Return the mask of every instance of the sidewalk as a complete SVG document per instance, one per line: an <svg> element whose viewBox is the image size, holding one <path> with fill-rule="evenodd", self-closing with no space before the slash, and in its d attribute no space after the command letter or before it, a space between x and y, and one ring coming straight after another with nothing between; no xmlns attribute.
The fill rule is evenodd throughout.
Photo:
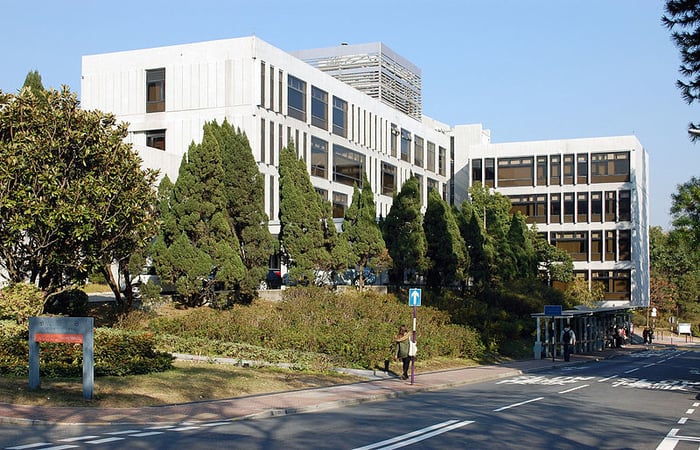
<svg viewBox="0 0 700 450"><path fill-rule="evenodd" d="M494 365L476 366L441 371L416 373L413 384L378 372L371 380L351 384L209 401L141 408L105 408L28 406L0 403L0 424L28 425L45 423L58 424L88 424L95 425L118 424L139 424L158 425L251 419L314 411L389 399L411 394L437 390L474 383L510 377L564 365L572 365L601 360L652 348L663 348L670 344L670 339L666 338L650 346L635 344L619 349L608 349L594 354L573 354L570 363L559 359L523 360ZM675 345L684 346L685 342L675 337Z"/></svg>

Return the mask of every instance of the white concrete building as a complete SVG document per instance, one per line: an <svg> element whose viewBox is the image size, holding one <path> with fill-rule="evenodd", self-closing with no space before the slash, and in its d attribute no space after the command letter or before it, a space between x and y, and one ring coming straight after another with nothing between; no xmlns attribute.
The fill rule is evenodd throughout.
<svg viewBox="0 0 700 450"><path fill-rule="evenodd" d="M550 241L573 252L578 276L607 282L609 300L640 305L648 303L647 154L634 136L500 144L490 144L490 133L479 125L451 126L422 115L420 70L382 44L367 44L296 52L293 56L255 37L240 38L86 56L82 60L81 102L84 108L111 112L130 125L128 138L148 167L157 168L174 180L184 153L192 142L201 142L204 122L225 119L247 134L260 171L266 176L265 203L273 235L278 232L279 185L278 164L280 150L291 141L306 162L313 184L322 196L333 203L334 217L341 219L352 198L353 183L360 184L365 171L375 194L378 215L387 215L393 195L413 173L419 178L424 203L429 189L436 189L454 205L467 199L467 189L475 180L484 182L513 199L515 208L524 211Z"/></svg>

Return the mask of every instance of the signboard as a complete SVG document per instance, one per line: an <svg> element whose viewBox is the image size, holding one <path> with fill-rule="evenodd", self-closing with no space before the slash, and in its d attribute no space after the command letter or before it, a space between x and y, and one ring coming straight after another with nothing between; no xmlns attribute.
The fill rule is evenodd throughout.
<svg viewBox="0 0 700 450"><path fill-rule="evenodd" d="M83 398L92 399L94 382L94 319L82 317L29 317L29 389L36 389L40 387L39 343L45 342L79 344L83 344Z"/></svg>
<svg viewBox="0 0 700 450"><path fill-rule="evenodd" d="M563 314L562 307L561 305L545 305L544 308L544 315L547 316L560 316Z"/></svg>
<svg viewBox="0 0 700 450"><path fill-rule="evenodd" d="M421 289L417 288L411 288L413 289L409 289L409 306L421 306Z"/></svg>
<svg viewBox="0 0 700 450"><path fill-rule="evenodd" d="M691 323L678 323L678 334L692 334L691 329Z"/></svg>

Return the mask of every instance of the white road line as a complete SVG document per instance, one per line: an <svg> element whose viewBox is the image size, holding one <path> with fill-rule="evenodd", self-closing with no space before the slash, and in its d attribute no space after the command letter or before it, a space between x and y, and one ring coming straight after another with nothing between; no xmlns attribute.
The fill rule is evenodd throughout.
<svg viewBox="0 0 700 450"><path fill-rule="evenodd" d="M129 435L129 437L145 437L152 436L156 435L163 434L163 432L156 431L152 431L150 432L145 432L137 433Z"/></svg>
<svg viewBox="0 0 700 450"><path fill-rule="evenodd" d="M202 427L212 427L224 425L230 424L232 422L213 422L215 423L211 423L201 424Z"/></svg>
<svg viewBox="0 0 700 450"><path fill-rule="evenodd" d="M440 427L433 431L418 435L406 440L402 440L410 435L416 433L416 432L405 435L365 447L360 448L367 450L377 448L380 450L391 450L407 446L435 436L472 423L474 421L463 421L459 422L453 421L449 421L442 424L450 422L457 422ZM385 443L391 443L387 446L381 446Z"/></svg>
<svg viewBox="0 0 700 450"><path fill-rule="evenodd" d="M47 443L41 442L43 443L38 443L23 445L21 446L9 447L4 450L24 450L38 447L42 447L47 445L51 445L51 443Z"/></svg>
<svg viewBox="0 0 700 450"><path fill-rule="evenodd" d="M635 368L624 372L626 374L634 372L638 370L639 370L639 368Z"/></svg>
<svg viewBox="0 0 700 450"><path fill-rule="evenodd" d="M682 424L681 425L686 423L688 419L687 417L681 417L683 418L679 419L678 424Z"/></svg>
<svg viewBox="0 0 700 450"><path fill-rule="evenodd" d="M108 438L104 438L96 440L88 441L86 441L86 443L93 444L101 444L123 440L126 438L118 437L110 437Z"/></svg>
<svg viewBox="0 0 700 450"><path fill-rule="evenodd" d="M642 367L647 368L657 365L656 364L656 363L650 363L652 364L648 364Z"/></svg>
<svg viewBox="0 0 700 450"><path fill-rule="evenodd" d="M693 408L689 409L686 412L686 414L690 414L689 415L694 413L695 409L691 409Z"/></svg>
<svg viewBox="0 0 700 450"><path fill-rule="evenodd" d="M700 402L694 402L692 406L696 408L699 406L700 406Z"/></svg>
<svg viewBox="0 0 700 450"><path fill-rule="evenodd" d="M450 420L445 422L440 423L418 430L402 435L386 440L365 446L354 449L355 450L369 450L381 447L388 444L392 444L400 441L404 439L411 438L443 427L452 425L458 421L456 420Z"/></svg>
<svg viewBox="0 0 700 450"><path fill-rule="evenodd" d="M187 431L197 429L201 427L195 426L186 426L184 427L183 427L168 429L168 431L179 431L179 432L183 431Z"/></svg>
<svg viewBox="0 0 700 450"><path fill-rule="evenodd" d="M40 450L63 450L73 448L77 448L80 446L74 445L58 445L60 446L45 447Z"/></svg>
<svg viewBox="0 0 700 450"><path fill-rule="evenodd" d="M563 394L578 390L587 387L589 387L589 385L585 384L587 385L583 385L566 390L558 392L558 394Z"/></svg>
<svg viewBox="0 0 700 450"><path fill-rule="evenodd" d="M125 431L108 432L104 434L111 435L115 435L128 434L140 432L140 430L123 430Z"/></svg>
<svg viewBox="0 0 700 450"><path fill-rule="evenodd" d="M164 425L162 426L155 426L146 428L146 429L151 430L152 430L171 429L175 427L172 425Z"/></svg>
<svg viewBox="0 0 700 450"><path fill-rule="evenodd" d="M95 439L99 438L101 436L93 435L89 435L87 436L81 436L69 438L61 439L60 438L59 442L74 442Z"/></svg>
<svg viewBox="0 0 700 450"><path fill-rule="evenodd" d="M541 400L545 397L539 397L537 398L536 398L521 402L502 407L494 410L492 411L496 412L500 412L508 409L526 404L532 402Z"/></svg>
<svg viewBox="0 0 700 450"><path fill-rule="evenodd" d="M614 376L610 376L610 377L599 380L598 381L598 382L602 382L609 381L610 380L618 377L618 375L612 375Z"/></svg>
<svg viewBox="0 0 700 450"><path fill-rule="evenodd" d="M657 447L656 450L673 450L678 442L678 439L674 438L679 429L671 429L667 435Z"/></svg>

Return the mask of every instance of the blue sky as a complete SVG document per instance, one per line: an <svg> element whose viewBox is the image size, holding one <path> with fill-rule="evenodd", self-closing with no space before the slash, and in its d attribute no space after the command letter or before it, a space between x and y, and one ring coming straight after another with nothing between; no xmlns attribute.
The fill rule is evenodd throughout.
<svg viewBox="0 0 700 450"><path fill-rule="evenodd" d="M4 0L2 6L0 91L17 92L29 70L39 70L46 87L68 86L79 94L82 55L254 35L286 51L328 46L381 41L422 69L424 114L451 125L478 123L491 130L492 142L557 139L635 134L650 154L650 223L669 229L671 196L679 185L700 174L700 144L690 144L685 130L689 121L699 121L699 106L686 106L675 87L679 62L678 52L661 22L663 0L411 0L391 1L371 0L200 1L44 1Z"/></svg>

